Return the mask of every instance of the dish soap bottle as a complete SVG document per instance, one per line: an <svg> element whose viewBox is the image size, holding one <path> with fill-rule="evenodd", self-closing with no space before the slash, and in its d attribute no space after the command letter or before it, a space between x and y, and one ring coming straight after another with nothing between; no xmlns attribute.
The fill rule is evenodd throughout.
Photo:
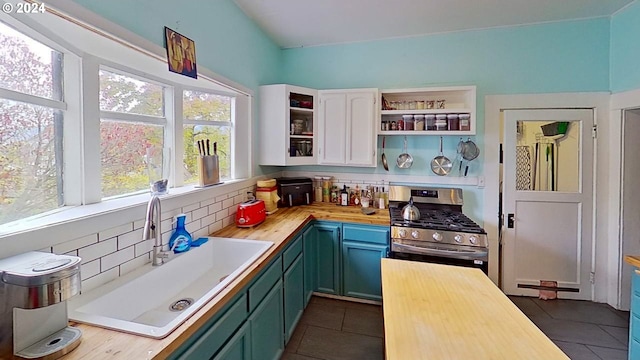
<svg viewBox="0 0 640 360"><path fill-rule="evenodd" d="M177 217L177 223L176 228L170 238L169 243L169 248L173 249L174 253L179 253L188 251L190 249L192 241L192 237L185 227L186 214L179 214Z"/></svg>

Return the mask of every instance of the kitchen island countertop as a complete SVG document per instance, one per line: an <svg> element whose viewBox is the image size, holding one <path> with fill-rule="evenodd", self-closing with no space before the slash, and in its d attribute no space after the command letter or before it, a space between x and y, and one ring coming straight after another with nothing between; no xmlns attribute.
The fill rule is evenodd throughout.
<svg viewBox="0 0 640 360"><path fill-rule="evenodd" d="M322 220L389 226L389 211L378 209L374 215L364 215L357 206L342 207L334 204L316 203L311 205L279 209L262 223L252 228L238 228L234 225L228 226L210 236L271 241L275 244L223 290L164 339L155 339L73 322L70 324L83 330L82 342L76 349L61 359L67 360L84 359L164 359L176 350L195 333L197 329L204 325L210 317L220 310L266 266L286 245L293 236L309 222L315 219Z"/></svg>
<svg viewBox="0 0 640 360"><path fill-rule="evenodd" d="M481 270L462 267L389 259L382 259L382 278L386 360L419 359L477 359L570 359L515 306Z"/></svg>

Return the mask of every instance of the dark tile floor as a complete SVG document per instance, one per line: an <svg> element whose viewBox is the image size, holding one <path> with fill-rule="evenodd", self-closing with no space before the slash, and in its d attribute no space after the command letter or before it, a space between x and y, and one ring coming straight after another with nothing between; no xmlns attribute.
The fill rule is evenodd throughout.
<svg viewBox="0 0 640 360"><path fill-rule="evenodd" d="M378 306L331 299L314 296L305 311L281 359L286 360L324 359L329 360L384 359L384 350L382 308ZM534 298L522 297L509 297L513 302L556 344L573 360L627 360L629 313L616 310L605 304L600 304L586 301L558 300L545 301Z"/></svg>

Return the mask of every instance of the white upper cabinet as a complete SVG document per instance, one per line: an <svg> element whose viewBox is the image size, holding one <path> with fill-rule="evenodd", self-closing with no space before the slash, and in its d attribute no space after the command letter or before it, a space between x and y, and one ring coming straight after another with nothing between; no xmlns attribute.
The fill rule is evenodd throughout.
<svg viewBox="0 0 640 360"><path fill-rule="evenodd" d="M261 86L259 92L259 120L260 150L259 161L260 165L275 165L279 166L294 165L310 165L317 164L317 155L318 124L316 112L318 95L316 90L283 84Z"/></svg>
<svg viewBox="0 0 640 360"><path fill-rule="evenodd" d="M351 89L349 90L333 90L319 91L319 102L318 163L324 165L334 165L372 167L376 167L376 130L378 116L377 107L378 89Z"/></svg>

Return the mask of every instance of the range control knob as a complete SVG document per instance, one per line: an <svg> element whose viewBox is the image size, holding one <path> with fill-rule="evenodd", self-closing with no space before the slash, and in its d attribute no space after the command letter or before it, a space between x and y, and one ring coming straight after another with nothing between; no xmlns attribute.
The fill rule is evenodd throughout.
<svg viewBox="0 0 640 360"><path fill-rule="evenodd" d="M462 235L458 234L457 234L454 236L454 240L458 243L462 243L464 239Z"/></svg>
<svg viewBox="0 0 640 360"><path fill-rule="evenodd" d="M443 237L440 233L436 232L432 235L432 237L433 239L439 242L440 241L442 241Z"/></svg>
<svg viewBox="0 0 640 360"><path fill-rule="evenodd" d="M475 236L470 236L469 239L470 243L474 245L477 245L478 243L478 238Z"/></svg>
<svg viewBox="0 0 640 360"><path fill-rule="evenodd" d="M420 235L418 231L417 230L413 230L411 233L412 238L417 239L418 239Z"/></svg>
<svg viewBox="0 0 640 360"><path fill-rule="evenodd" d="M401 228L398 232L399 236L401 237L405 237L407 235L406 230L402 229Z"/></svg>

